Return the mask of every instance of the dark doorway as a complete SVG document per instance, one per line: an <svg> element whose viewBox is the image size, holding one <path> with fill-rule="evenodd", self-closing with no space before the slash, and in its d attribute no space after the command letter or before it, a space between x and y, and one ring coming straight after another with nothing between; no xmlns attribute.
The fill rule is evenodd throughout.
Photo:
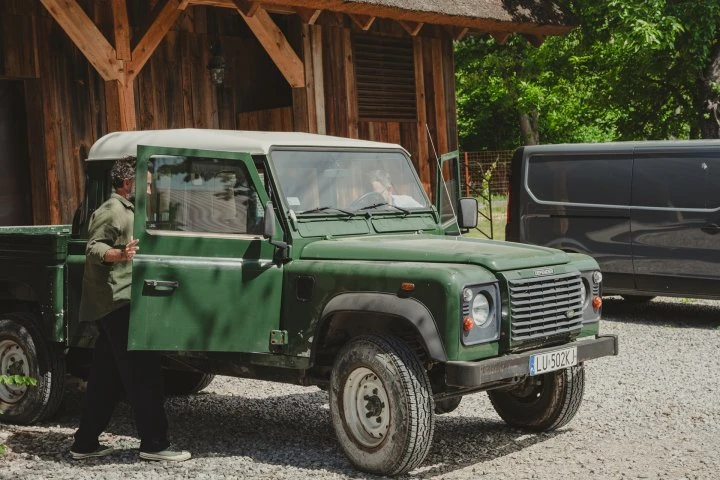
<svg viewBox="0 0 720 480"><path fill-rule="evenodd" d="M22 81L10 81L0 80L0 87L0 225L29 225L33 223L32 214L26 113L24 85Z"/></svg>

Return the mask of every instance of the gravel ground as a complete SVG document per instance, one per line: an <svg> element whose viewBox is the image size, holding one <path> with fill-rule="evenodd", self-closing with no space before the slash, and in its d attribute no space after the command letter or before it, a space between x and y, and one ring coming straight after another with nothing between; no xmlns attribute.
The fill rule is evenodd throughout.
<svg viewBox="0 0 720 480"><path fill-rule="evenodd" d="M484 393L465 397L456 412L437 417L434 444L422 467L408 474L409 478L472 479L482 477L494 479L625 478L710 479L720 478L720 397L717 384L720 343L720 302L661 298L644 305L632 305L612 296L605 301L603 331L620 335L620 355L589 362L586 367L587 381L583 404L576 418L560 430L545 434L529 434L506 426L495 413ZM6 443L9 452L0 458L0 478L46 479L265 478L289 479L310 478L374 478L355 471L337 446L329 418L327 395L320 390L219 376L202 394L167 401L172 437L177 447L193 451L194 459L180 464L150 463L138 460L134 429L127 405L121 404L103 441L123 451L110 457L80 462L69 460L67 453L79 415L79 390L71 390L63 413L53 421L31 427L0 425L0 443Z"/></svg>

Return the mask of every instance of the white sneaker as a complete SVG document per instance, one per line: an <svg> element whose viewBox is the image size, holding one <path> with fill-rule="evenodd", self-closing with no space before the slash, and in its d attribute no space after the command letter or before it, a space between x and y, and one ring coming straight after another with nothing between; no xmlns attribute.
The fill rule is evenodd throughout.
<svg viewBox="0 0 720 480"><path fill-rule="evenodd" d="M114 453L117 449L103 445L99 445L94 451L85 453L81 452L75 452L71 450L70 453L73 459L77 460L95 457L103 457Z"/></svg>
<svg viewBox="0 0 720 480"><path fill-rule="evenodd" d="M180 462L188 460L192 457L189 451L174 451L166 449L161 451L155 452L143 452L141 451L139 455L141 459L149 460L154 461L163 461Z"/></svg>

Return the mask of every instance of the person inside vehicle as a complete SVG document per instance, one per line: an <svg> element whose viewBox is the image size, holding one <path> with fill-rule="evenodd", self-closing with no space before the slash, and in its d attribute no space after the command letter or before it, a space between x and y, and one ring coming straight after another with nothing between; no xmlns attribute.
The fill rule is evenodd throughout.
<svg viewBox="0 0 720 480"><path fill-rule="evenodd" d="M422 204L416 201L413 197L408 195L396 194L388 172L381 169L371 171L371 184L375 192L382 196L387 203L401 208L413 208L422 207Z"/></svg>

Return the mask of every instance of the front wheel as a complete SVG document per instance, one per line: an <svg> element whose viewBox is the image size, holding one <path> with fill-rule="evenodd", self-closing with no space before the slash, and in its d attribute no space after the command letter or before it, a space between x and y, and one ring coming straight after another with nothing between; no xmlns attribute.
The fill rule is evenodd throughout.
<svg viewBox="0 0 720 480"><path fill-rule="evenodd" d="M340 351L333 367L330 385L330 408L333 425L341 447L352 463L361 470L382 475L399 475L419 466L425 458L431 445L434 428L433 401L429 379L417 355L403 342L393 337L374 335L366 335L354 339Z"/></svg>
<svg viewBox="0 0 720 480"><path fill-rule="evenodd" d="M495 410L504 421L512 426L538 431L545 431L557 429L568 423L576 414L580 406L584 390L585 377L583 366L577 366L529 378L520 384L507 389L488 391L488 395Z"/></svg>
<svg viewBox="0 0 720 480"><path fill-rule="evenodd" d="M0 375L18 375L34 378L38 383L34 386L30 386L0 383L0 421L21 424L32 424L50 417L58 410L64 393L65 366L63 353L54 345L46 341L30 313L12 313L0 316Z"/></svg>

